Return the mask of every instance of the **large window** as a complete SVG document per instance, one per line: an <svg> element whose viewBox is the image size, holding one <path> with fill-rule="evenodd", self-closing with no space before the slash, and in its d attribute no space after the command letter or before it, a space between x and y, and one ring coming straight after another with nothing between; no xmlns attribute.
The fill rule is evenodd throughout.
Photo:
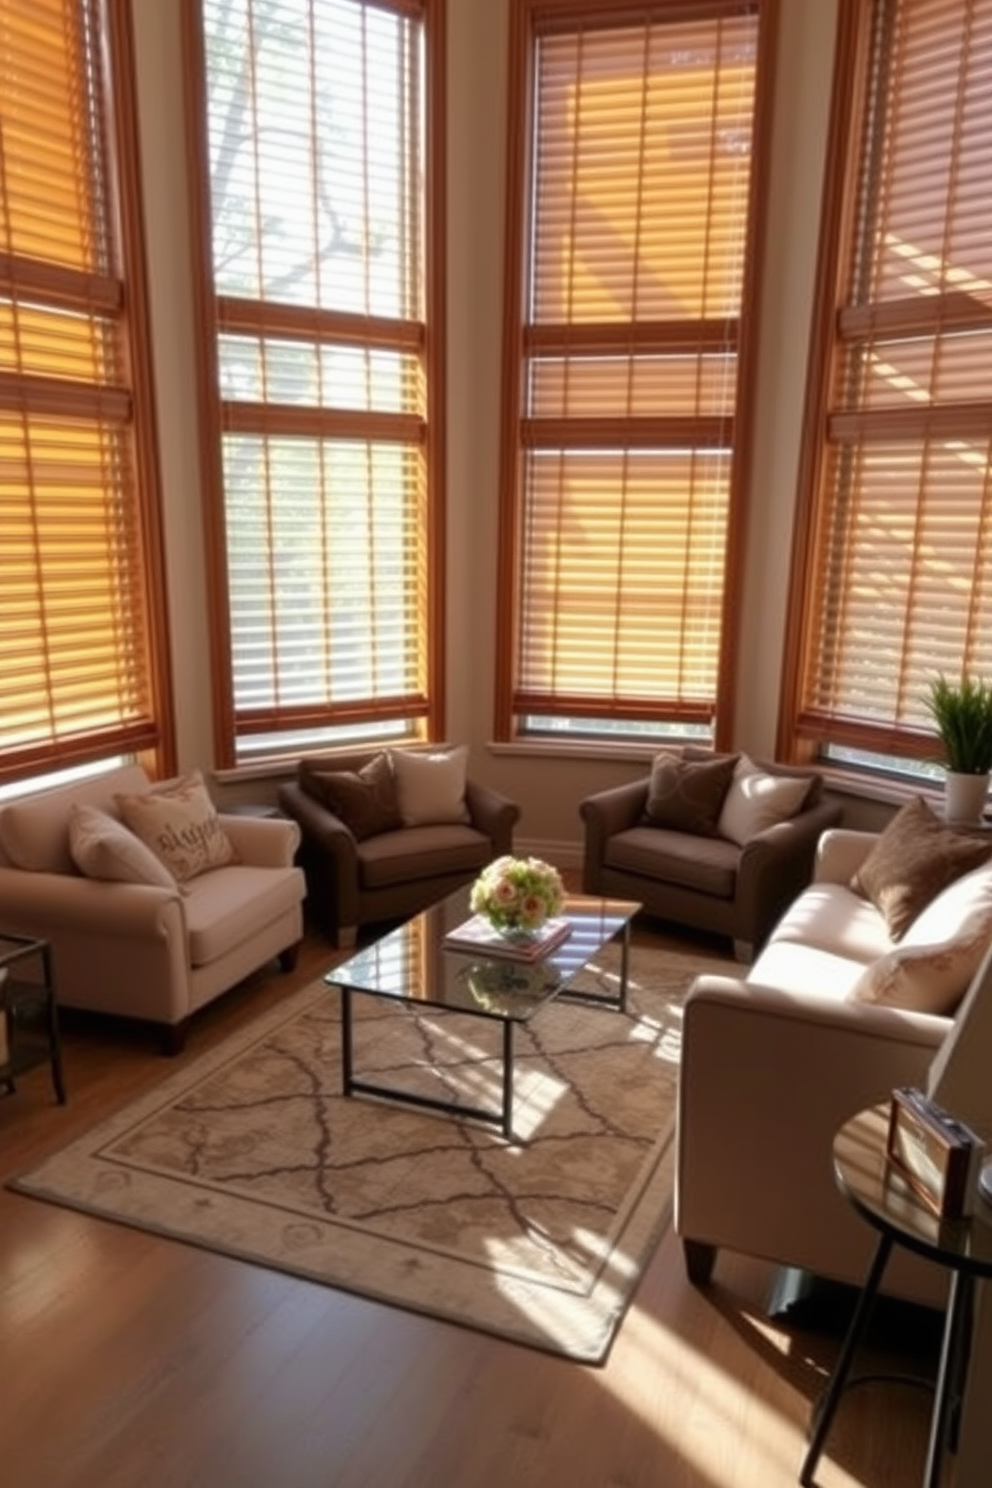
<svg viewBox="0 0 992 1488"><path fill-rule="evenodd" d="M753 357L743 314L756 282L751 229L761 37L757 3L608 4L512 0L510 240L520 246L508 265L500 627L502 667L497 694L498 731L503 737L540 732L691 734L708 738L729 727L732 710L732 648L726 627L735 583L727 562L742 517L746 471L743 394Z"/></svg>
<svg viewBox="0 0 992 1488"><path fill-rule="evenodd" d="M871 763L935 752L924 701L930 680L939 673L992 675L992 12L992 0L877 0L842 6L820 286L820 322L811 376L804 469L806 502L794 577L796 627L785 696L782 749Z"/></svg>
<svg viewBox="0 0 992 1488"><path fill-rule="evenodd" d="M215 602L220 761L227 763L370 734L401 736L434 731L438 718L440 462L433 453L441 395L436 343L440 313L427 265L437 270L436 224L427 214L431 162L440 144L433 99L440 52L441 6L431 0L202 0L189 6L190 77L201 82L193 127L204 131L206 318L213 332L206 373L210 510Z"/></svg>
<svg viewBox="0 0 992 1488"><path fill-rule="evenodd" d="M137 181L128 4L111 0L0 0L0 780L12 781L144 752L153 768L171 769L170 701L163 634L156 475L149 390L138 202L117 198L116 177Z"/></svg>

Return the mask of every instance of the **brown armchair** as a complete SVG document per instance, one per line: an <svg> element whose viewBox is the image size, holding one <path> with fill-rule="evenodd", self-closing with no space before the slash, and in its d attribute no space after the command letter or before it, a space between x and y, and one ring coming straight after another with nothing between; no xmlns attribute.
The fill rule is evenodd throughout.
<svg viewBox="0 0 992 1488"><path fill-rule="evenodd" d="M355 944L358 926L409 917L470 881L494 858L511 851L519 807L498 792L464 777L465 749L436 746L432 749L368 750L300 759L296 779L279 787L280 808L298 823L302 837L297 859L307 882L306 908L309 919L341 948Z"/></svg>
<svg viewBox="0 0 992 1488"><path fill-rule="evenodd" d="M821 775L794 767L750 760L745 756L715 756L690 745L679 755L659 756L651 776L589 796L579 806L585 826L583 885L585 893L637 899L653 917L730 937L738 960L751 960L785 909L810 880L817 841L824 830L840 821L841 806L823 800ZM658 786L659 763L670 771L698 769L701 782L709 772L709 785L699 786L696 801L687 809L648 813ZM806 794L791 816L762 825L773 813L763 809L757 795L750 806L744 788L769 778L810 782ZM773 785L771 793L790 789ZM759 829L748 835L748 822Z"/></svg>

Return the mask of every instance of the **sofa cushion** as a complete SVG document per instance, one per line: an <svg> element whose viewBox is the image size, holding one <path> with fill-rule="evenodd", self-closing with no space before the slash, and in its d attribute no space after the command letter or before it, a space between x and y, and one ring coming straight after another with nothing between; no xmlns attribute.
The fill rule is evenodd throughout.
<svg viewBox="0 0 992 1488"><path fill-rule="evenodd" d="M694 835L716 836L719 817L738 759L735 754L704 760L687 759L661 752L653 761L646 805L646 816L651 825Z"/></svg>
<svg viewBox="0 0 992 1488"><path fill-rule="evenodd" d="M197 770L138 795L122 793L115 796L115 803L123 821L165 864L180 883L185 883L202 873L235 862L237 856L204 783L201 772Z"/></svg>
<svg viewBox="0 0 992 1488"><path fill-rule="evenodd" d="M446 749L425 751L392 750L390 754L396 785L396 792L401 822L407 827L448 823L468 823L470 816L465 799L468 756L467 746L461 745Z"/></svg>
<svg viewBox="0 0 992 1488"><path fill-rule="evenodd" d="M844 885L831 882L819 882L808 886L787 909L773 930L769 940L816 947L845 958L860 969L892 949L894 943L883 918L873 904Z"/></svg>
<svg viewBox="0 0 992 1488"><path fill-rule="evenodd" d="M899 810L882 832L868 856L851 881L851 887L872 901L884 916L894 939L899 939L931 900L956 878L987 861L992 853L992 840L967 835L941 823L922 797L916 797Z"/></svg>
<svg viewBox="0 0 992 1488"><path fill-rule="evenodd" d="M193 967L210 965L233 951L261 929L291 911L300 903L300 871L292 866L277 868L234 864L198 874L189 884L184 903L190 962Z"/></svg>
<svg viewBox="0 0 992 1488"><path fill-rule="evenodd" d="M100 880L126 882L177 889L177 880L163 862L128 828L106 812L93 807L72 803L69 812L69 838L71 855L77 867L87 877Z"/></svg>
<svg viewBox="0 0 992 1488"><path fill-rule="evenodd" d="M755 836L782 821L789 819L799 811L808 796L813 780L772 774L762 769L745 754L739 759L722 805L717 824L719 834L743 846Z"/></svg>
<svg viewBox="0 0 992 1488"><path fill-rule="evenodd" d="M850 995L855 1000L948 1015L958 1006L992 938L992 866L986 865L955 880L926 907L905 933L897 947L867 967Z"/></svg>
<svg viewBox="0 0 992 1488"><path fill-rule="evenodd" d="M359 870L363 889L381 889L404 883L453 874L471 875L486 865L492 858L492 846L488 836L469 826L450 824L405 828L398 832L377 835L360 843L358 848Z"/></svg>
<svg viewBox="0 0 992 1488"><path fill-rule="evenodd" d="M633 827L609 837L604 847L603 864L608 868L687 888L724 900L733 900L741 849L725 839L704 837L650 826Z"/></svg>
<svg viewBox="0 0 992 1488"><path fill-rule="evenodd" d="M817 1001L828 1000L842 1003L850 996L863 970L861 964L822 947L774 940L765 946L747 973L746 983L769 987L791 994L801 1001L813 994Z"/></svg>
<svg viewBox="0 0 992 1488"><path fill-rule="evenodd" d="M355 771L351 770L332 771L318 768L310 761L301 760L299 766L300 784L305 791L323 804L341 820L358 840L386 831L394 830L402 826L393 771L387 753L381 752Z"/></svg>
<svg viewBox="0 0 992 1488"><path fill-rule="evenodd" d="M69 845L69 808L73 802L90 805L113 812L113 798L116 791L138 792L150 788L148 778L141 766L126 766L55 788L10 801L0 809L0 843L13 866L30 871L71 874L76 872Z"/></svg>

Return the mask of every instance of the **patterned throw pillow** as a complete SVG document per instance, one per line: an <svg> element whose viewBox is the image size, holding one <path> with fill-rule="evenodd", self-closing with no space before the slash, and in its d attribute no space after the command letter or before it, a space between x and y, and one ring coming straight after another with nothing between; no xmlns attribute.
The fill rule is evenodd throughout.
<svg viewBox="0 0 992 1488"><path fill-rule="evenodd" d="M388 756L381 752L357 771L322 771L300 761L300 783L305 791L323 804L344 823L358 840L399 828L402 824L397 801L395 781Z"/></svg>
<svg viewBox="0 0 992 1488"><path fill-rule="evenodd" d="M848 995L853 1000L949 1016L956 1009L987 950L992 932L992 866L987 864L956 879L925 908L908 929L898 947L869 964Z"/></svg>
<svg viewBox="0 0 992 1488"><path fill-rule="evenodd" d="M865 861L851 880L850 887L873 903L884 918L893 939L900 939L927 904L954 880L992 857L992 839L968 836L941 823L922 797L916 797L900 809L884 829Z"/></svg>
<svg viewBox="0 0 992 1488"><path fill-rule="evenodd" d="M199 770L143 793L115 796L115 803L123 821L165 864L181 884L205 872L237 861L235 850L219 819Z"/></svg>
<svg viewBox="0 0 992 1488"><path fill-rule="evenodd" d="M649 786L646 814L651 825L698 835L717 836L719 816L738 761L737 754L705 760L686 760L667 754L659 754L653 762Z"/></svg>

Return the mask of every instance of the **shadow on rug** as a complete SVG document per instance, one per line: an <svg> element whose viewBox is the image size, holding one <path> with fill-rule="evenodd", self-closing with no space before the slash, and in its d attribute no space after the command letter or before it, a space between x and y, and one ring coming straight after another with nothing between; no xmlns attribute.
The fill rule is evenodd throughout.
<svg viewBox="0 0 992 1488"><path fill-rule="evenodd" d="M483 1124L361 1098L341 1097L338 993L317 981L10 1185L27 1194L589 1363L603 1363L639 1279L671 1217L675 1088L681 1038L681 1001L695 974L728 968L728 960L635 947L631 955L628 1013L556 1000L516 1033L513 1142ZM376 999L355 998L356 1070L488 1107L500 1103L499 1024L455 1013L415 1012ZM582 976L615 985L620 952L609 945Z"/></svg>

